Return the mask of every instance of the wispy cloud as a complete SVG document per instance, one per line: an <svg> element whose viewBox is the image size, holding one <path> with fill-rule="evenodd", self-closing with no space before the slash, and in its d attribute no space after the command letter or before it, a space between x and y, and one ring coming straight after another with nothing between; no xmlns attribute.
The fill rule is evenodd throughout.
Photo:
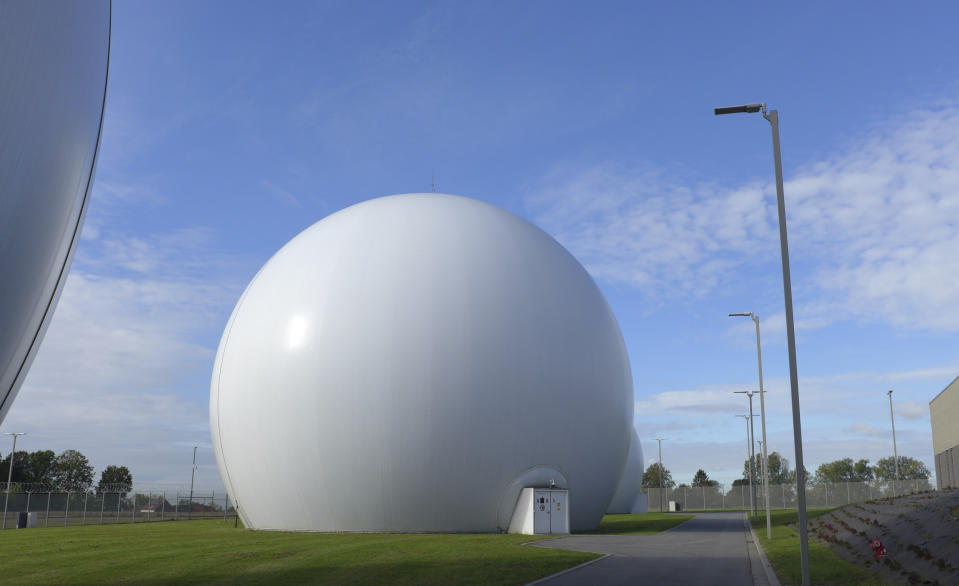
<svg viewBox="0 0 959 586"><path fill-rule="evenodd" d="M805 165L786 182L792 258L810 266L816 303L808 307L800 327L821 328L840 316L852 316L908 328L959 331L959 217L959 107L951 106L937 110L920 112L852 143L831 157ZM737 278L736 268L758 263L755 251L774 246L777 233L774 192L769 183L722 187L687 185L656 173L599 165L576 172L546 177L542 188L527 201L537 220L578 256L597 278L631 285L651 296L702 296Z"/></svg>
<svg viewBox="0 0 959 586"><path fill-rule="evenodd" d="M267 180L263 180L261 183L261 187L273 198L287 205L295 207L301 207L301 204L299 200L293 193Z"/></svg>

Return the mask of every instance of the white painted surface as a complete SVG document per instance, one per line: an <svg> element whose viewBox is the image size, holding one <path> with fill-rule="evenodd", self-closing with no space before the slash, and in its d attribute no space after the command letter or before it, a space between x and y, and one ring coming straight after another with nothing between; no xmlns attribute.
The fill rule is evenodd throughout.
<svg viewBox="0 0 959 586"><path fill-rule="evenodd" d="M534 488L527 487L522 489L519 496L510 521L508 532L516 534L534 534Z"/></svg>
<svg viewBox="0 0 959 586"><path fill-rule="evenodd" d="M506 531L525 476L557 473L556 483L577 495L569 526L576 531L595 527L605 512L621 476L630 439L633 402L628 356L615 319L591 277L563 247L535 226L495 206L467 198L435 194L413 194L376 199L347 208L316 223L288 243L260 270L237 304L220 342L211 385L211 431L221 475L248 528L330 531Z"/></svg>

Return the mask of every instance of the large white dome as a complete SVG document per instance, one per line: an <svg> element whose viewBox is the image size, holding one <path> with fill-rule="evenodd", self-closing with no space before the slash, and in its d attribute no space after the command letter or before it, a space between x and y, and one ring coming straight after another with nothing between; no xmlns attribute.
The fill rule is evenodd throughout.
<svg viewBox="0 0 959 586"><path fill-rule="evenodd" d="M644 470L644 458L641 443L637 431L633 428L625 466L616 491L607 511L611 514L647 513L647 495L641 489Z"/></svg>
<svg viewBox="0 0 959 586"><path fill-rule="evenodd" d="M0 2L0 152L0 363L0 424L5 419L26 377L56 308L76 248L91 189L101 131L109 62L111 7L109 0L78 2Z"/></svg>
<svg viewBox="0 0 959 586"><path fill-rule="evenodd" d="M592 278L561 245L530 223L495 206L467 198L436 194L408 194L374 199L335 213L300 233L264 265L238 301L220 343L211 384L211 430L220 473L245 523L251 528L328 531L425 531L480 532L506 529L521 487L554 483L570 490L570 521L573 531L595 527L608 507L624 467L633 416L632 384L627 353L615 318Z"/></svg>

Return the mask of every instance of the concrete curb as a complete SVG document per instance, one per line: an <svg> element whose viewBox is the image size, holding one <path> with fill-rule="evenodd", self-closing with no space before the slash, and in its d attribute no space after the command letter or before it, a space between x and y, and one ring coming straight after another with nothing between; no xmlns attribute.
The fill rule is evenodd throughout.
<svg viewBox="0 0 959 586"><path fill-rule="evenodd" d="M781 585L764 552L757 536L747 516L745 518L745 523L751 533L752 539L760 558L770 586L781 586Z"/></svg>
<svg viewBox="0 0 959 586"><path fill-rule="evenodd" d="M547 581L582 568L612 556L612 554L603 554L601 557L590 560L578 565L539 579L529 583L525 586L531 586L543 583ZM778 582L775 586L779 586Z"/></svg>

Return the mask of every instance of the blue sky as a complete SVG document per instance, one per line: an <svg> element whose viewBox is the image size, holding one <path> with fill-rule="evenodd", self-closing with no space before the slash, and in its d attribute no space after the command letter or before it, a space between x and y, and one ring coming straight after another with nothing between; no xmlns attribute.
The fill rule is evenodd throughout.
<svg viewBox="0 0 959 586"><path fill-rule="evenodd" d="M878 459L892 453L886 390L894 389L899 452L933 464L928 402L959 373L959 44L953 31L959 9L953 3L804 3L801 8L743 3L397 3L137 3L115 3L109 95L96 182L76 259L51 328L3 431L27 431L22 449L81 449L98 468L125 463L139 483L188 484L193 445L200 445L200 484L218 486L207 421L209 378L217 343L233 305L256 270L293 235L335 210L376 196L429 190L434 169L437 190L487 200L535 222L569 248L597 279L619 320L632 359L637 423L648 461L663 435L665 464L686 483L700 466L718 480L731 481L743 469L745 400L731 391L757 388L752 322L725 316L731 311L756 311L762 320L770 447L794 460L769 126L759 115L713 117L713 106L764 100L780 112L790 234L806 467L842 457Z"/></svg>

